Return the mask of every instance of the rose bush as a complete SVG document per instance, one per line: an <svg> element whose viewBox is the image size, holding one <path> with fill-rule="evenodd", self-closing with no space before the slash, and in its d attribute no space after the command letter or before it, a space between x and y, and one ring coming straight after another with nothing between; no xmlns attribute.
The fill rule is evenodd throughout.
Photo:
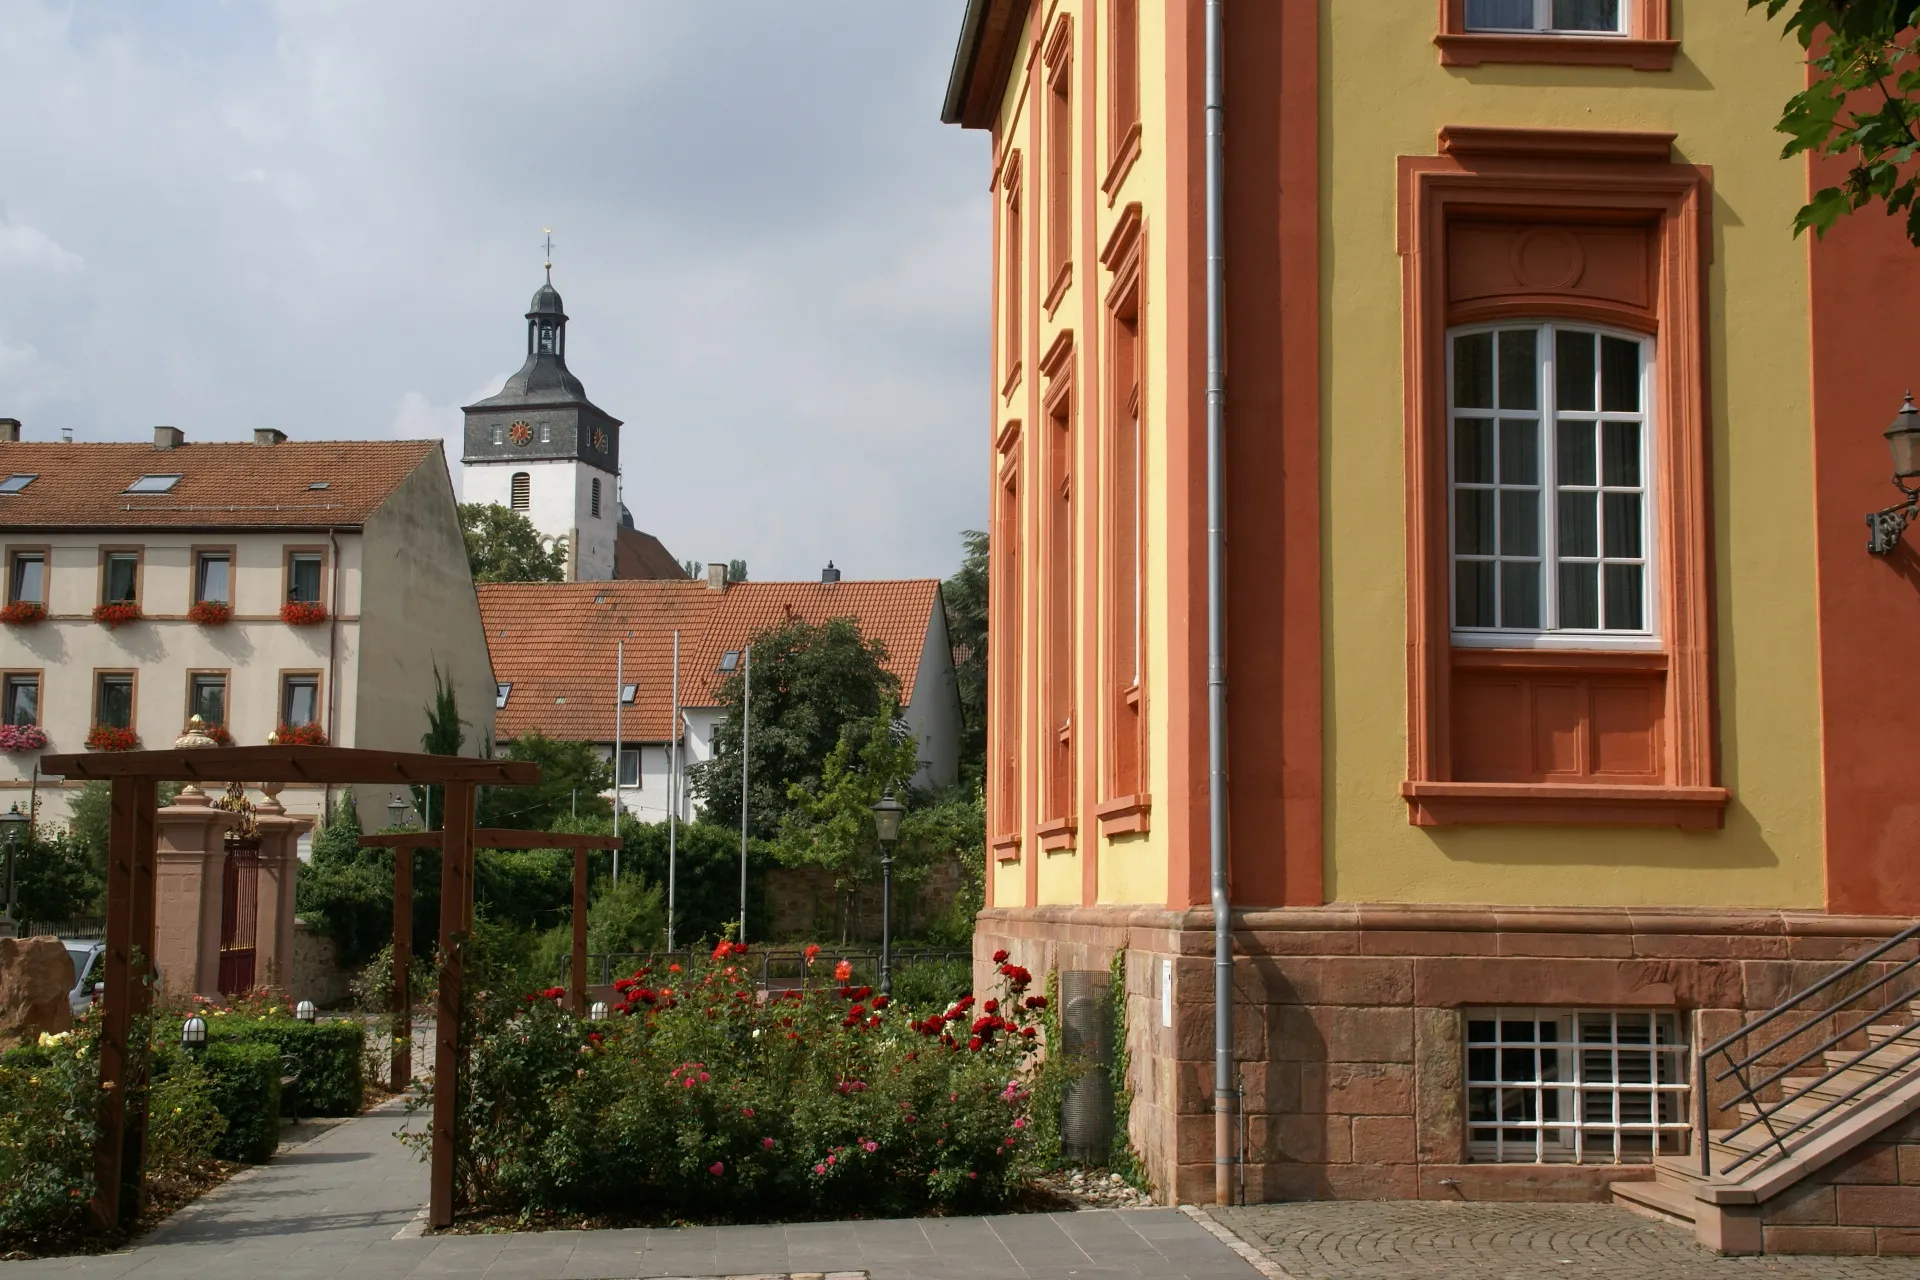
<svg viewBox="0 0 1920 1280"><path fill-rule="evenodd" d="M1015 1198L1039 1164L1029 1107L1036 1075L1047 1070L1035 1052L1040 999L1026 996L1027 971L1003 965L1003 994L977 1003L971 996L917 1019L871 989L814 974L801 989L760 995L741 945L722 943L705 963L637 972L615 984L620 1000L607 1020L589 1022L556 1005L556 988L523 996L490 992L479 974L468 1004L472 1053L460 1090L461 1188L468 1205L523 1214L574 1213L643 1221L869 1216L992 1210Z"/></svg>
<svg viewBox="0 0 1920 1280"><path fill-rule="evenodd" d="M95 1020L85 1018L74 1032L41 1035L38 1042L0 1054L0 1253L14 1248L39 1252L70 1246L83 1240L90 1230L89 1201L94 1189L93 1166L100 1084Z"/></svg>

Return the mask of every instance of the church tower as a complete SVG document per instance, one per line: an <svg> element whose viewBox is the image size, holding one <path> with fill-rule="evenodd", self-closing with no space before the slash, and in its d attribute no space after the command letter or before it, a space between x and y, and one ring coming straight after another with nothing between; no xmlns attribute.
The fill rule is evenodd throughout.
<svg viewBox="0 0 1920 1280"><path fill-rule="evenodd" d="M593 405L565 362L567 316L550 276L533 297L527 320L526 362L498 394L464 408L463 500L501 505L525 514L546 541L565 540L568 580L612 579L621 510L617 488L620 421Z"/></svg>

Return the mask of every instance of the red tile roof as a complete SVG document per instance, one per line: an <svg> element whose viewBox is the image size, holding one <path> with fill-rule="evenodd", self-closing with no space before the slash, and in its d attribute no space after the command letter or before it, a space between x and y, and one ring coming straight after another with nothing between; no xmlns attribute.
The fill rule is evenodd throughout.
<svg viewBox="0 0 1920 1280"><path fill-rule="evenodd" d="M655 535L621 525L616 529L614 575L615 579L686 579L686 570Z"/></svg>
<svg viewBox="0 0 1920 1280"><path fill-rule="evenodd" d="M716 592L702 582L682 578L554 584L478 584L479 598L496 680L513 685L506 707L496 713L496 736L507 741L534 730L553 737L593 741L613 740L617 647L624 643L623 680L638 685L636 702L621 709L621 733L627 741L663 741L669 738L673 631L680 630L680 694L682 706L716 705L721 653L744 648L755 635L778 626L790 615L815 623L848 615L887 646L887 665L901 681L903 702L910 699L939 587L937 580L816 583L747 582Z"/></svg>
<svg viewBox="0 0 1920 1280"><path fill-rule="evenodd" d="M274 445L232 442L190 443L163 450L146 443L92 442L0 442L0 477L31 473L38 477L17 493L0 494L0 529L186 527L324 528L361 526L409 475L441 448L435 440L282 442ZM124 492L141 475L180 475L170 491L149 496Z"/></svg>

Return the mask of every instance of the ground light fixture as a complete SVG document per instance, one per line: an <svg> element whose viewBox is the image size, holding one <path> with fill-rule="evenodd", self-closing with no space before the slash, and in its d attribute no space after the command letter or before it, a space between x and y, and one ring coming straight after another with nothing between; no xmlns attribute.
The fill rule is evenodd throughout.
<svg viewBox="0 0 1920 1280"><path fill-rule="evenodd" d="M183 1023L180 1043L184 1049L191 1050L203 1047L207 1041L207 1022L197 1013L188 1017Z"/></svg>
<svg viewBox="0 0 1920 1280"><path fill-rule="evenodd" d="M316 1008L311 1000L304 999L298 1002L295 1011L295 1016L297 1020L310 1023L316 1020Z"/></svg>
<svg viewBox="0 0 1920 1280"><path fill-rule="evenodd" d="M1916 408L1909 390L1893 421L1884 432L1893 463L1892 483L1905 495L1905 501L1864 517L1870 529L1869 552L1875 555L1887 555L1899 543L1905 530L1920 510L1920 488L1910 487L1908 482L1920 480L1920 408Z"/></svg>
<svg viewBox="0 0 1920 1280"><path fill-rule="evenodd" d="M892 788L888 787L881 798L872 808L877 838L880 844L883 885L881 971L881 994L891 997L891 869L893 848L898 839L906 806L894 797Z"/></svg>
<svg viewBox="0 0 1920 1280"><path fill-rule="evenodd" d="M5 814L0 814L0 848L4 848L4 914L0 916L0 938L17 936L16 894L16 859L24 843L30 820L26 814L21 813L16 802Z"/></svg>

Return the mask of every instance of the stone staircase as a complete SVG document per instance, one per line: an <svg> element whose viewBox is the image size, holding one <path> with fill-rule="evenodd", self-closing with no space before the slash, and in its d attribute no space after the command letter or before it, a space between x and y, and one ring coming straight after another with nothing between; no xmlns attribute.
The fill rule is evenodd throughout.
<svg viewBox="0 0 1920 1280"><path fill-rule="evenodd" d="M1613 1203L1654 1219L1691 1226L1699 1243L1724 1254L1795 1253L1920 1253L1920 1003L1920 999L1871 1009L1828 1005L1790 1032L1791 1023L1774 1023L1763 1051L1736 1060L1729 1046L1751 1044L1766 1019L1757 1020L1696 1059L1696 1086L1708 1074L1698 1067L1722 1053L1725 1066L1745 1066L1730 1078L1738 1088L1741 1074L1757 1083L1789 1066L1771 1083L1727 1101L1716 1093L1717 1125L1707 1130L1711 1172L1703 1172L1697 1145L1688 1155L1657 1157L1651 1180L1611 1183ZM1884 991L1919 960L1899 964L1849 1001ZM1766 1052L1793 1054L1796 1066L1763 1057ZM1856 964L1872 960L1893 946L1890 942Z"/></svg>

